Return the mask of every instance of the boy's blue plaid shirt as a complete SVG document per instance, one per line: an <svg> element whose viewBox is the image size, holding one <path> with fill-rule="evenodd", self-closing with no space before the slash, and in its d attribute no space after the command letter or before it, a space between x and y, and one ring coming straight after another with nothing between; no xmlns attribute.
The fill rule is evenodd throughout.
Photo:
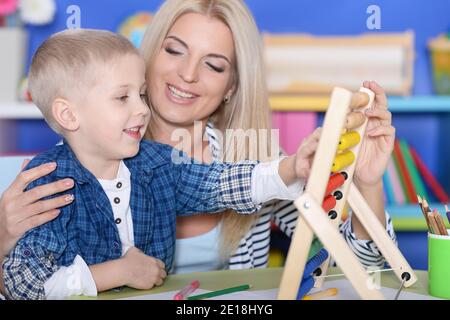
<svg viewBox="0 0 450 320"><path fill-rule="evenodd" d="M236 164L213 163L212 165L190 164L174 164L171 159L174 149L169 146L153 142L142 142L139 154L133 158L123 160L131 173L131 192L130 205L133 223L135 246L147 254L163 261L170 271L174 254L176 215L187 215L199 212L218 212L230 208L244 214L256 212L259 208L252 203L251 190L251 174L256 162L243 162ZM98 180L80 164L68 144L64 143L34 158L27 168L35 167L41 164L56 161L58 165L54 172L31 184L27 189L68 177L75 179L75 188L65 193L74 193L75 199L73 203L63 208L58 218L40 227L33 229L25 235L4 262L3 266L5 286L10 297L17 299L45 299L43 285L60 266L68 266L72 264L76 255L80 255L88 265L96 264L122 257L121 244L110 203Z"/></svg>

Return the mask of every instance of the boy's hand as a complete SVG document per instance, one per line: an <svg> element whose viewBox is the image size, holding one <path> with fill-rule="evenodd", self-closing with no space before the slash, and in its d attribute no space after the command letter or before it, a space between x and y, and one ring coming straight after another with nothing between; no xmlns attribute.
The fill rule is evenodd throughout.
<svg viewBox="0 0 450 320"><path fill-rule="evenodd" d="M309 177L311 170L313 159L318 146L320 137L323 129L319 127L314 130L315 131L303 140L295 155L295 174L298 179L306 179Z"/></svg>
<svg viewBox="0 0 450 320"><path fill-rule="evenodd" d="M123 271L126 275L126 285L132 288L139 289L150 289L155 286L159 286L163 284L164 280L167 276L164 263L160 260L146 255L140 250L132 246L122 258L123 266Z"/></svg>
<svg viewBox="0 0 450 320"><path fill-rule="evenodd" d="M292 155L282 160L279 165L279 174L281 178L286 185L290 185L299 179L307 179L310 173L313 159L318 146L319 140L321 135L322 129L321 127L317 127L313 133L303 140L295 155Z"/></svg>

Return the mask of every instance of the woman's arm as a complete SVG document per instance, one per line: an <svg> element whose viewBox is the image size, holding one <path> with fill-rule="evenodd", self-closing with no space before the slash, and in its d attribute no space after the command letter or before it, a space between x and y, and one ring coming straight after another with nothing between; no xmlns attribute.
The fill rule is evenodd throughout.
<svg viewBox="0 0 450 320"><path fill-rule="evenodd" d="M21 172L7 189L0 198L0 257L7 256L18 240L29 230L35 227L43 224L57 217L59 213L58 208L67 205L66 195L47 200L39 200L45 197L53 195L67 190L73 188L73 180L66 179L37 187L25 192L24 191L30 183L49 174L56 169L56 163L49 163ZM28 160L23 163L22 167L27 166Z"/></svg>
<svg viewBox="0 0 450 320"><path fill-rule="evenodd" d="M354 181L359 190L382 224L386 227L386 223L383 194L383 187L382 178L394 147L395 133L395 129L391 124L392 120L392 116L387 108L387 98L383 89L376 83L372 81L366 81L363 85L375 93L375 98L371 109L365 111L368 118L368 122L366 130L366 136L362 143L358 159L355 168ZM371 239L356 217L352 219L353 230L358 239Z"/></svg>
<svg viewBox="0 0 450 320"><path fill-rule="evenodd" d="M3 279L3 268L1 267L3 263L4 257L2 256L0 256L0 294L4 295L5 293Z"/></svg>
<svg viewBox="0 0 450 320"><path fill-rule="evenodd" d="M372 186L366 186L360 187L355 183L364 198L369 206L375 214L385 229L386 227L386 222L384 204L383 190L383 186L382 181ZM366 239L371 239L370 235L367 232L361 223L358 219L356 215L352 215L352 225L353 231L356 237L361 240Z"/></svg>

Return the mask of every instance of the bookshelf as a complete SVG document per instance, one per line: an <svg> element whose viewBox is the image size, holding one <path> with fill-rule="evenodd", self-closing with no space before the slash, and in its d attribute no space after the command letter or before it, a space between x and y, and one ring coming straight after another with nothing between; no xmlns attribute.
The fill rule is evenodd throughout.
<svg viewBox="0 0 450 320"><path fill-rule="evenodd" d="M396 96L388 97L389 110L392 112L450 112L450 96L416 95L418 96L402 97ZM283 95L274 95L270 97L271 107L273 111L306 111L325 112L329 103L329 96L325 96L315 95L311 96Z"/></svg>
<svg viewBox="0 0 450 320"><path fill-rule="evenodd" d="M0 103L0 119L14 120L37 119L43 119L42 113L40 111L33 103L19 102L14 102L10 103Z"/></svg>
<svg viewBox="0 0 450 320"><path fill-rule="evenodd" d="M396 113L418 113L422 112L431 113L450 112L450 96L417 95L417 96L404 97L394 96L388 98L389 110ZM270 98L271 110L279 112L303 111L306 112L325 112L329 102L329 96L313 95L314 96L298 95L272 95ZM9 103L0 103L0 119L9 119L13 120L30 119L43 119L43 116L33 103L23 102L13 102Z"/></svg>

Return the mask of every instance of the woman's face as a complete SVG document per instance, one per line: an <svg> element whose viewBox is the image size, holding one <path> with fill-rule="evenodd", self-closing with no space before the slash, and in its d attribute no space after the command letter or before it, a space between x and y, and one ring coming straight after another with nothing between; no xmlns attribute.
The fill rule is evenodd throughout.
<svg viewBox="0 0 450 320"><path fill-rule="evenodd" d="M178 18L169 31L164 41L160 51L151 65L147 79L149 97L156 113L156 118L176 126L187 126L192 125L194 121L207 119L220 105L226 95L231 95L233 88L233 74L235 59L233 37L227 25L217 19L194 13L188 13Z"/></svg>

